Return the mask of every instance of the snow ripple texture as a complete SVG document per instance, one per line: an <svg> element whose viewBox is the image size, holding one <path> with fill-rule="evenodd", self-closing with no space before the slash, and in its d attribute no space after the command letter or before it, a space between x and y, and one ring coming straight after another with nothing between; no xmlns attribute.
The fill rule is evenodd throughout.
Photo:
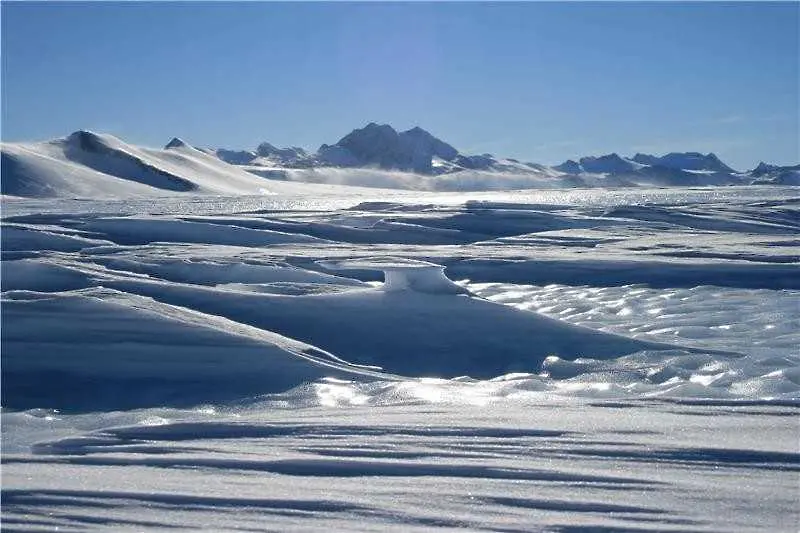
<svg viewBox="0 0 800 533"><path fill-rule="evenodd" d="M100 530L416 531L447 530L587 533L601 531L797 531L798 411L800 404L800 287L798 241L800 199L792 188L730 188L688 190L564 191L430 195L328 191L245 197L190 197L120 201L4 199L2 229L3 531Z"/></svg>

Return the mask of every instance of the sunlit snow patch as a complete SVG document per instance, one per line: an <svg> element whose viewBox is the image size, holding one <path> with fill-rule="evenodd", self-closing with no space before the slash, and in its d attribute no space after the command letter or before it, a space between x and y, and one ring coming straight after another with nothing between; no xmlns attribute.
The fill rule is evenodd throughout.
<svg viewBox="0 0 800 533"><path fill-rule="evenodd" d="M335 261L318 261L320 265L332 270L380 270L384 272L385 279L381 290L387 292L392 292L408 290L419 292L435 294L468 294L467 290L453 282L445 276L443 266L425 261L385 256L383 257L372 257Z"/></svg>

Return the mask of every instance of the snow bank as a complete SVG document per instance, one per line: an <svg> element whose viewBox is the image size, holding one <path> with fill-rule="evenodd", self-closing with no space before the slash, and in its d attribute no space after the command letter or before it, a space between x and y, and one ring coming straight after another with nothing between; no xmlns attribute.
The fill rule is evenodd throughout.
<svg viewBox="0 0 800 533"><path fill-rule="evenodd" d="M428 265L402 266L394 259L379 267L396 271L389 289L358 289L341 292L287 297L274 295L231 292L216 288L191 286L133 279L103 280L104 285L126 292L150 297L162 302L193 309L285 335L321 347L351 362L379 366L390 372L411 376L456 376L491 377L510 372L536 372L546 357L555 354L567 359L579 357L610 358L646 349L666 349L672 346L634 340L565 324L556 320L468 296L441 276L441 268ZM356 262L345 266L375 268L376 261Z"/></svg>
<svg viewBox="0 0 800 533"><path fill-rule="evenodd" d="M3 252L37 252L48 250L67 252L73 252L97 246L113 245L113 243L107 240L86 237L78 233L65 231L62 227L55 231L48 231L44 228L27 225L3 224L0 234L0 240Z"/></svg>
<svg viewBox="0 0 800 533"><path fill-rule="evenodd" d="M433 294L457 294L468 293L465 289L454 283L445 276L443 266L424 261L390 257L374 257L349 260L331 261L319 261L320 266L333 270L379 270L383 272L385 277L382 290L386 292L411 291Z"/></svg>
<svg viewBox="0 0 800 533"><path fill-rule="evenodd" d="M260 246L285 243L318 243L322 240L309 236L266 230L257 230L239 227L188 221L172 218L161 218L123 217L121 218L97 218L83 223L82 228L102 235L107 239L119 244L145 244L155 242L177 242L219 244L235 246Z"/></svg>
<svg viewBox="0 0 800 533"><path fill-rule="evenodd" d="M2 307L3 384L3 407L22 408L45 405L72 410L104 410L161 405L193 405L210 401L228 401L246 396L281 391L301 383L329 376L351 379L392 379L390 375L376 373L367 368L351 365L322 350L277 334L194 311L107 289L89 289L55 294L45 294L26 291L6 292Z"/></svg>

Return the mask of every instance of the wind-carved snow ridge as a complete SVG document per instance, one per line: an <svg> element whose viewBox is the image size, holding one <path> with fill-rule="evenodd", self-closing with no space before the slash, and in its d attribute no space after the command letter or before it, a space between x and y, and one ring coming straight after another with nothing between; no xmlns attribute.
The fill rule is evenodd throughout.
<svg viewBox="0 0 800 533"><path fill-rule="evenodd" d="M319 261L318 264L330 270L379 270L384 272L385 279L382 289L386 292L411 291L432 294L469 294L468 290L456 284L444 274L444 266L426 261L396 257L366 257L364 258L329 261Z"/></svg>

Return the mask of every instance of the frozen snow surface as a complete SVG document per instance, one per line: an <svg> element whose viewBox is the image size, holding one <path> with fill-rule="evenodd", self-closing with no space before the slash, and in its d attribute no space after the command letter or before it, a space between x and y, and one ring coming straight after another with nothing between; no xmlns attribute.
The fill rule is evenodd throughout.
<svg viewBox="0 0 800 533"><path fill-rule="evenodd" d="M797 531L800 524L800 252L800 197L795 187L753 187L426 193L359 189L271 180L245 173L177 140L165 151L142 151L87 132L53 143L46 162L22 154L12 166L39 198L4 197L2 207L2 531L168 530L251 531L401 531L456 530L586 532L631 531ZM96 199L43 199L56 178ZM122 185L109 186L109 164Z"/></svg>

